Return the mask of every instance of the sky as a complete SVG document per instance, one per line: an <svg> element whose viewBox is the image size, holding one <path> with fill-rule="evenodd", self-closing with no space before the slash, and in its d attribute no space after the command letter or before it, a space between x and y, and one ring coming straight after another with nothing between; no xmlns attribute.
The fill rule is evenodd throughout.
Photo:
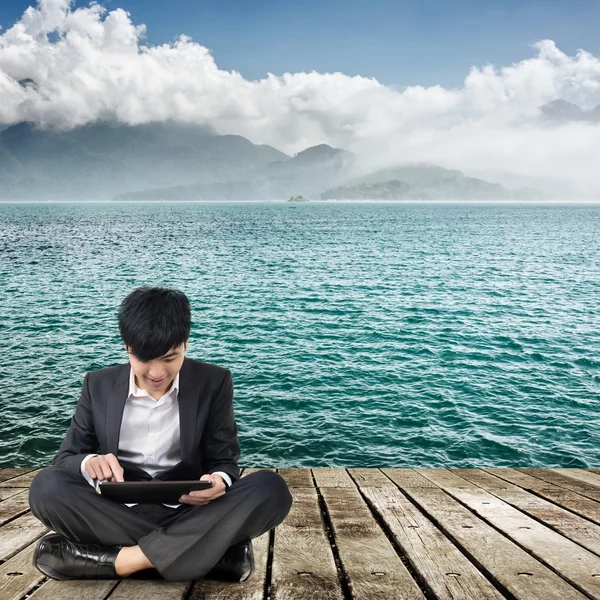
<svg viewBox="0 0 600 600"><path fill-rule="evenodd" d="M167 121L208 125L216 134L234 134L293 153L320 143L347 149L380 167L409 162L429 162L471 173L508 173L524 182L574 182L600 198L600 123L591 121L549 123L539 107L560 98L590 110L600 103L600 38L597 34L600 12L599 0L494 0L397 0L258 1L108 0L95 4L66 0L39 0L31 6L20 0L0 0L0 128L26 120L42 127L66 129L100 121L130 124Z"/></svg>
<svg viewBox="0 0 600 600"><path fill-rule="evenodd" d="M488 64L506 65L531 55L531 44L542 39L551 39L568 55L581 48L600 55L600 2L593 0L302 0L295 1L263 0L250 2L246 0L106 0L101 3L109 9L121 8L129 12L136 23L147 25L147 41L152 44L171 42L181 34L188 35L211 50L220 69L239 71L246 79L260 79L270 73L280 75L286 72L315 71L323 73L340 71L346 74L374 77L383 84L403 87L409 85L442 85L446 87L460 86L471 66ZM0 5L0 24L6 29L16 22L32 2L28 0L1 0ZM76 1L74 6L86 6L86 2Z"/></svg>

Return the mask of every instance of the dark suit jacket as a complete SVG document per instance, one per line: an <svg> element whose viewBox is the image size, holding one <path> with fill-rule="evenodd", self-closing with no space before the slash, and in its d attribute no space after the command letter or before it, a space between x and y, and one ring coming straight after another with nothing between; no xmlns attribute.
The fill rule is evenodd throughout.
<svg viewBox="0 0 600 600"><path fill-rule="evenodd" d="M198 479L204 474L222 471L228 474L233 482L239 478L240 471L236 463L241 455L233 409L233 388L231 371L215 365L194 360L186 357L180 371L179 394L180 438L180 463L155 478L165 480ZM130 364L121 365L88 372L84 379L82 392L69 428L57 454L51 463L80 473L81 462L87 454L98 453L99 447L104 454L111 453L118 457L119 435L124 408L129 388ZM140 468L125 461L119 461L125 470L124 477L125 481L148 480L152 477Z"/></svg>

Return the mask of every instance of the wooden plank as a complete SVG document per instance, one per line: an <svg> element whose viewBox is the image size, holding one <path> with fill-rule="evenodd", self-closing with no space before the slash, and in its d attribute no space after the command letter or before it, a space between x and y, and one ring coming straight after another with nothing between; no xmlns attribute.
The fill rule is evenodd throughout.
<svg viewBox="0 0 600 600"><path fill-rule="evenodd" d="M318 488L329 487L338 487L355 488L355 485L351 478L348 474L345 469L337 468L314 468L312 472Z"/></svg>
<svg viewBox="0 0 600 600"><path fill-rule="evenodd" d="M61 581L49 579L38 588L27 600L104 600L118 584L119 580L81 580Z"/></svg>
<svg viewBox="0 0 600 600"><path fill-rule="evenodd" d="M592 521L597 524L600 524L600 503L596 502L577 493L554 485L521 472L511 469L493 469L489 468L483 470L496 476L502 478L536 494L585 518Z"/></svg>
<svg viewBox="0 0 600 600"><path fill-rule="evenodd" d="M0 488L0 506L2 502L3 501L17 494L18 494L22 493L23 489L24 488Z"/></svg>
<svg viewBox="0 0 600 600"><path fill-rule="evenodd" d="M195 582L188 600L215 600L219 599L236 600L263 600L266 582L270 534L269 532L252 540L255 568L254 574L250 580L242 583L236 582L225 582L213 580L200 580ZM275 469L246 468L242 473L243 477L260 470L274 471Z"/></svg>
<svg viewBox="0 0 600 600"><path fill-rule="evenodd" d="M300 482L301 486L292 488L293 502L290 512L284 521L275 529L271 587L271 600L298 600L298 598L309 598L313 600L343 600L343 594L339 580L334 558L324 527L316 489L306 486L308 469L301 469L296 477L287 468L278 471L289 481Z"/></svg>
<svg viewBox="0 0 600 600"><path fill-rule="evenodd" d="M464 507L433 483L434 488L418 487L406 487L402 490L433 520L435 524L466 552L475 564L518 600L583 600L585 596L533 557ZM385 470L391 478L394 479L394 470Z"/></svg>
<svg viewBox="0 0 600 600"><path fill-rule="evenodd" d="M33 470L33 468L4 468L0 470L0 483L10 479L24 474Z"/></svg>
<svg viewBox="0 0 600 600"><path fill-rule="evenodd" d="M346 480L342 477L331 477L331 473L324 473L326 482L329 481L335 485L320 488L324 500L330 517L336 544L343 569L348 581L354 600L370 600L378 598L388 600L425 599L424 595L371 513L355 486L351 488L338 485Z"/></svg>
<svg viewBox="0 0 600 600"><path fill-rule="evenodd" d="M381 472L391 479L394 483L403 489L408 488L424 488L435 489L438 487L429 480L412 469L382 468Z"/></svg>
<svg viewBox="0 0 600 600"><path fill-rule="evenodd" d="M384 487L396 489L395 484L378 469L372 468L352 468L347 470L359 488L364 487L375 488Z"/></svg>
<svg viewBox="0 0 600 600"><path fill-rule="evenodd" d="M516 485L528 490L539 492L545 490L551 490L562 489L555 485L548 482L532 476L525 473L521 470L508 468L482 468L482 470Z"/></svg>
<svg viewBox="0 0 600 600"><path fill-rule="evenodd" d="M0 598L3 600L18 600L26 594L44 579L44 575L35 568L32 563L35 544L32 544L12 558L0 566Z"/></svg>
<svg viewBox="0 0 600 600"><path fill-rule="evenodd" d="M31 513L28 513L6 524L0 528L0 560L6 560L43 535L49 530Z"/></svg>
<svg viewBox="0 0 600 600"><path fill-rule="evenodd" d="M427 477L450 495L464 504L484 519L559 573L579 589L595 597L600 597L600 578L593 575L600 572L600 558L567 538L523 513L494 495L445 469L417 469L419 473Z"/></svg>
<svg viewBox="0 0 600 600"><path fill-rule="evenodd" d="M499 600L504 597L448 538L403 494L395 487L361 487L361 491L388 526L398 544L406 555L413 568L427 584L438 600Z"/></svg>
<svg viewBox="0 0 600 600"><path fill-rule="evenodd" d="M596 487L600 487L600 475L581 469L571 468L567 469L559 468L550 469L550 471L564 475L573 479L587 483Z"/></svg>
<svg viewBox="0 0 600 600"><path fill-rule="evenodd" d="M170 582L160 579L154 580L132 579L122 579L110 596L110 600L138 600L141 598L144 600L183 600L186 596L193 582Z"/></svg>
<svg viewBox="0 0 600 600"><path fill-rule="evenodd" d="M29 510L28 497L29 492L26 488L8 499L0 503L0 527L8 521L28 511Z"/></svg>
<svg viewBox="0 0 600 600"><path fill-rule="evenodd" d="M306 468L279 468L277 471L284 479L289 487L305 487L314 488L314 482L313 482L311 470Z"/></svg>
<svg viewBox="0 0 600 600"><path fill-rule="evenodd" d="M600 527L577 515L525 490L478 469L450 469L451 472L470 482L487 490L502 500L557 531L561 534L600 556Z"/></svg>
<svg viewBox="0 0 600 600"><path fill-rule="evenodd" d="M19 488L28 488L30 484L33 479L41 469L37 469L28 472L17 477L12 478L7 480L0 483L0 487Z"/></svg>
<svg viewBox="0 0 600 600"><path fill-rule="evenodd" d="M566 489L573 491L596 501L600 501L600 489L593 485L580 481L559 473L554 472L548 469L518 469L524 473Z"/></svg>

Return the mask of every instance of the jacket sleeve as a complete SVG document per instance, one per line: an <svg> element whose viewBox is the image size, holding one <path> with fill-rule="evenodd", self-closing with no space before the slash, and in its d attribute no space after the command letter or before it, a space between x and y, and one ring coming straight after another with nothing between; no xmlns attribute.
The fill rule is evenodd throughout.
<svg viewBox="0 0 600 600"><path fill-rule="evenodd" d="M89 372L84 379L81 395L78 402L69 428L57 454L53 459L52 464L64 467L80 475L81 462L87 455L96 453L99 447L94 427L89 388Z"/></svg>
<svg viewBox="0 0 600 600"><path fill-rule="evenodd" d="M225 472L234 483L239 477L240 472L237 464L240 454L240 446L237 435L237 425L234 417L233 404L233 385L231 371L227 370L225 377L217 396L211 404L210 410L202 437L202 472L207 475L219 471Z"/></svg>

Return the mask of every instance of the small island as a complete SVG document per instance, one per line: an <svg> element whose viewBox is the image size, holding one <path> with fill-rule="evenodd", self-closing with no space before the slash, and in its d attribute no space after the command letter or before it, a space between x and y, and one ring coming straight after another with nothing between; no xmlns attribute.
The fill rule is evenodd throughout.
<svg viewBox="0 0 600 600"><path fill-rule="evenodd" d="M292 196L286 201L289 202L308 202L309 200L301 195L297 195L299 196Z"/></svg>

